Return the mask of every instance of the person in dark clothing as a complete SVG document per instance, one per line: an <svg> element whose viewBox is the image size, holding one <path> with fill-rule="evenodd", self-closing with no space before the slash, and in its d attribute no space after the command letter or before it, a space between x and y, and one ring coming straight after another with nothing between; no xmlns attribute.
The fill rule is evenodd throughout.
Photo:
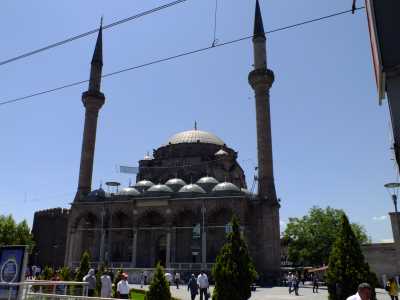
<svg viewBox="0 0 400 300"><path fill-rule="evenodd" d="M195 298L198 293L198 286L196 278L194 274L192 274L190 280L189 278L188 287L188 291L190 291L191 296L191 300L195 300Z"/></svg>
<svg viewBox="0 0 400 300"><path fill-rule="evenodd" d="M318 275L317 277L314 273L313 278L313 293L318 293L318 287L319 289L318 280Z"/></svg>
<svg viewBox="0 0 400 300"><path fill-rule="evenodd" d="M298 293L300 280L297 275L295 275L293 281L294 289L296 297L297 296L299 296L299 294Z"/></svg>

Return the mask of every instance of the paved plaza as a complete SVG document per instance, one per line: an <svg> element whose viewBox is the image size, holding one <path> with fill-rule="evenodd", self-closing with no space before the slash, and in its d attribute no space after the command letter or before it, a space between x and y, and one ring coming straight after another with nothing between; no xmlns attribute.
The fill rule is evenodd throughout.
<svg viewBox="0 0 400 300"><path fill-rule="evenodd" d="M299 296L295 296L293 292L290 296L286 287L263 288L259 288L254 292L252 292L251 300L270 300L303 299L326 300L328 299L328 294L326 289L320 289L318 293L313 293L312 288L307 286L299 289ZM182 285L178 290L175 286L171 286L171 292L173 296L182 300L190 300L190 296L186 285ZM391 299L384 290L380 289L377 292L377 300ZM140 285L132 284L131 283L130 287L140 289ZM142 289L148 289L148 285ZM196 300L201 299L197 295ZM211 286L211 291L213 288Z"/></svg>

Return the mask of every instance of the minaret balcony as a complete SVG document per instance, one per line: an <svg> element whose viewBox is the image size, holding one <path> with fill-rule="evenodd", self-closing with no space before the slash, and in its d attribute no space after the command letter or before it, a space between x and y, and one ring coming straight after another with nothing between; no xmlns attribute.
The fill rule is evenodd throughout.
<svg viewBox="0 0 400 300"><path fill-rule="evenodd" d="M259 89L269 89L272 85L274 81L274 74L272 70L264 68L260 68L262 69L256 69L250 72L248 77L248 81L254 90Z"/></svg>

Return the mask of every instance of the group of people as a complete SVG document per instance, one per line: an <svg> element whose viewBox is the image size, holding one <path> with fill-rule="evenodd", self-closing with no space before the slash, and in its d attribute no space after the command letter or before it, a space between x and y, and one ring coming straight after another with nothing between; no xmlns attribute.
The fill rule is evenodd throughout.
<svg viewBox="0 0 400 300"><path fill-rule="evenodd" d="M195 300L197 295L200 295L200 300L208 300L210 296L208 278L205 272L201 271L197 278L193 273L188 282L188 290L190 293L192 300ZM105 271L100 278L101 284L100 296L103 298L112 298L112 279L113 275L112 272ZM126 273L122 273L118 275L120 277L116 287L116 297L122 299L129 299L129 291L128 276ZM90 269L87 274L83 277L83 281L88 283L87 287L88 289L88 296L91 297L95 296L96 284L96 275L94 269ZM180 273L176 272L173 277L169 272L165 274L167 281L171 284L173 280L178 290L179 289L180 279ZM141 286L146 285L148 280L148 271L143 271L141 278Z"/></svg>
<svg viewBox="0 0 400 300"><path fill-rule="evenodd" d="M200 300L208 300L210 296L209 287L209 283L208 278L204 271L201 271L197 278L196 278L195 274L191 274L191 276L188 283L188 292L189 290L191 296L191 300L195 300L196 296L200 293Z"/></svg>
<svg viewBox="0 0 400 300"><path fill-rule="evenodd" d="M100 278L101 285L100 296L103 298L111 298L113 289L112 288L112 272L108 271L105 271ZM121 273L118 280L116 288L116 297L122 299L129 299L129 290L130 290L128 282L128 275L125 273ZM88 296L91 297L95 296L96 284L96 277L94 269L90 269L87 274L83 278L84 282L88 283Z"/></svg>

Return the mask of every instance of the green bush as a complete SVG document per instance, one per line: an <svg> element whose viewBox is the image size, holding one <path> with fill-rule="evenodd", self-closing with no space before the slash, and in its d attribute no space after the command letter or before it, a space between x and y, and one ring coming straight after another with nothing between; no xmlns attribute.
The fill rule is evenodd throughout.
<svg viewBox="0 0 400 300"><path fill-rule="evenodd" d="M246 300L250 298L251 294L251 284L253 283L257 276L253 263L249 255L246 243L241 236L238 219L234 216L231 222L232 226L232 232L227 235L227 241L216 258L216 262L212 270L212 274L215 281L215 286L212 297L213 300Z"/></svg>
<svg viewBox="0 0 400 300"><path fill-rule="evenodd" d="M344 300L351 295L356 294L359 283L367 282L373 287L373 295L372 299L376 299L374 290L378 285L378 281L375 274L371 272L368 263L365 262L359 243L351 227L348 219L344 213L341 219L341 226L331 252L329 259L329 264L327 274L327 281L329 296L329 300Z"/></svg>
<svg viewBox="0 0 400 300"><path fill-rule="evenodd" d="M150 284L149 291L147 292L145 296L145 300L171 300L170 286L169 285L166 279L164 274L164 270L159 263L158 263L156 267L156 270L152 280Z"/></svg>
<svg viewBox="0 0 400 300"><path fill-rule="evenodd" d="M115 297L117 296L117 285L120 280L121 280L123 271L122 269L119 269L115 275L113 280L112 289L112 296Z"/></svg>
<svg viewBox="0 0 400 300"><path fill-rule="evenodd" d="M90 257L89 253L86 251L82 254L79 267L75 277L75 281L81 282L82 281L84 276L88 273L89 269L89 265Z"/></svg>
<svg viewBox="0 0 400 300"><path fill-rule="evenodd" d="M63 281L70 281L71 279L71 272L69 268L70 267L64 266L59 270L59 272L60 280Z"/></svg>

